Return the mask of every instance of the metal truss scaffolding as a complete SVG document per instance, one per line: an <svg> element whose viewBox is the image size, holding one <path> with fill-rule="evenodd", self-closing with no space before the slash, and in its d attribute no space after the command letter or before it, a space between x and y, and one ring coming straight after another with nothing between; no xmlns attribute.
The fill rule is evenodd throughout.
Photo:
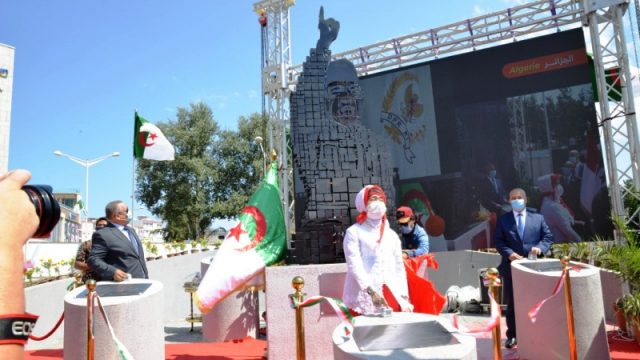
<svg viewBox="0 0 640 360"><path fill-rule="evenodd" d="M334 58L345 58L352 62L361 76L439 58L473 51L581 26L588 26L591 37L599 99L608 99L607 95L615 91L614 85L621 85L621 100L599 101L599 116L605 146L609 181L614 215L622 217L626 222L640 223L640 213L626 214L622 198L632 195L632 186L640 188L640 175L638 171L638 137L628 59L625 43L622 19L628 5L628 0L538 0L504 10L361 47L334 55ZM269 20L268 29L269 38L266 47L267 56L263 62L263 93L269 104L269 116L279 124L287 124L289 114L285 111L289 92L303 65L290 66L289 27L289 9L293 0L264 0L254 5L255 10L265 9ZM620 68L618 83L610 81L608 86L605 69ZM517 109L513 108L514 114L517 119Z"/></svg>
<svg viewBox="0 0 640 360"><path fill-rule="evenodd" d="M288 101L290 93L290 72L291 64L290 25L289 8L295 4L295 0L264 0L254 4L254 10L260 17L262 44L262 68L263 116L268 117L270 123L268 148L276 150L280 159L281 169L280 175L281 194L287 234L291 234L292 218L293 213L290 209L289 199L294 199L289 192L293 190L291 173L289 167L289 157L287 137L289 122L289 114Z"/></svg>
<svg viewBox="0 0 640 360"><path fill-rule="evenodd" d="M629 64L623 27L623 16L628 6L628 0L589 0L583 0L585 25L589 27L593 53L599 100L599 117L605 145L613 213L623 218L625 222L639 224L637 208L634 214L626 214L624 207L624 199L635 195L632 189L640 189L640 179L638 169L638 134ZM604 70L619 68L615 74ZM618 79L606 79L618 75Z"/></svg>

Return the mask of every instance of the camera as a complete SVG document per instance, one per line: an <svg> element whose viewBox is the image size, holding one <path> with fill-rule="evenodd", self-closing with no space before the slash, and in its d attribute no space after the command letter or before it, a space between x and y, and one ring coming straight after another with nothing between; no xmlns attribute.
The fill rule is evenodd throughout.
<svg viewBox="0 0 640 360"><path fill-rule="evenodd" d="M26 192L35 208L40 221L37 229L33 236L35 238L47 238L60 219L60 206L53 196L52 192L53 190L51 186L45 185L25 185L21 189Z"/></svg>

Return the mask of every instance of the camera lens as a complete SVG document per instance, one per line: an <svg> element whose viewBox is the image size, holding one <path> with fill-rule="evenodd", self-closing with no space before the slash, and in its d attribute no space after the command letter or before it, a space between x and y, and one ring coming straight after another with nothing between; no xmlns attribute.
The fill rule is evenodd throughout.
<svg viewBox="0 0 640 360"><path fill-rule="evenodd" d="M34 206L35 206L36 212L40 220L40 222L37 230L33 236L35 238L44 238L48 237L60 218L60 208L59 204L52 195L53 187L46 185L27 185L22 187L22 190L26 192Z"/></svg>

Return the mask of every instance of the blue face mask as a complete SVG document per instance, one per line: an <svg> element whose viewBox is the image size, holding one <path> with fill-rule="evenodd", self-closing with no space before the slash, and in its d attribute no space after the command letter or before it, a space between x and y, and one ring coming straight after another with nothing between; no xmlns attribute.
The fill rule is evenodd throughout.
<svg viewBox="0 0 640 360"><path fill-rule="evenodd" d="M511 206L514 211L519 212L523 211L525 207L525 203L524 199L515 199L511 201Z"/></svg>
<svg viewBox="0 0 640 360"><path fill-rule="evenodd" d="M497 173L496 170L490 170L489 172L489 176L493 178L495 178Z"/></svg>

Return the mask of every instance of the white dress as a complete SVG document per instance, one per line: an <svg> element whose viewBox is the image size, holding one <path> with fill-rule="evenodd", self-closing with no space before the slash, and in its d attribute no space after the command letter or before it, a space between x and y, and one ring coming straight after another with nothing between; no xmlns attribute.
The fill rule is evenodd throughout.
<svg viewBox="0 0 640 360"><path fill-rule="evenodd" d="M382 295L382 284L387 285L403 310L413 308L408 301L408 292L406 276L401 249L401 243L397 234L389 227L388 221L384 221L386 226L382 240L378 243L381 222L368 219L362 224L356 223L349 227L346 232L343 243L347 267L347 272L344 285L343 298L344 303L351 309L365 315L378 313L379 309L374 306L370 296L366 291L367 287L371 287L375 291Z"/></svg>

